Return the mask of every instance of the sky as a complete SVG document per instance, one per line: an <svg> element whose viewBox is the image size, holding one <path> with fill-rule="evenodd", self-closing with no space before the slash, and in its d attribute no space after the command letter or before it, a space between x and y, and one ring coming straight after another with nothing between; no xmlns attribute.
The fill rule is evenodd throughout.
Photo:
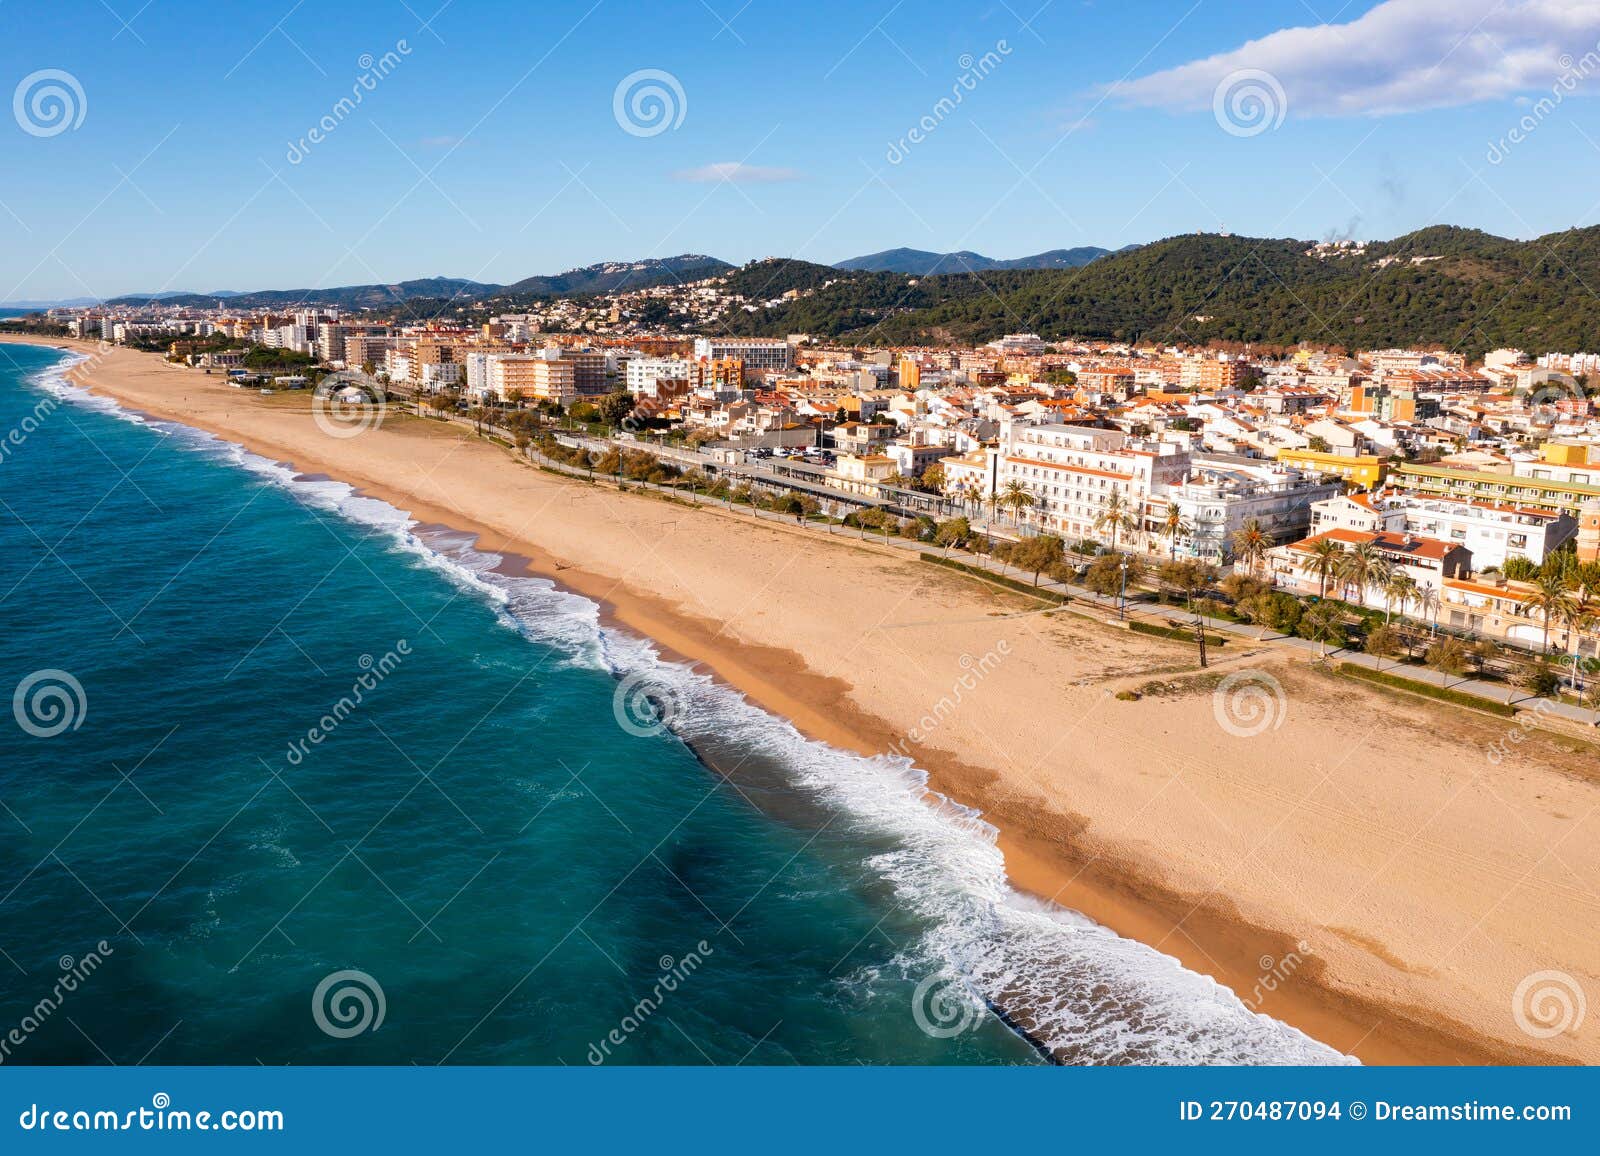
<svg viewBox="0 0 1600 1156"><path fill-rule="evenodd" d="M703 252L735 263L775 255L829 262L896 246L1012 257L1081 244L1114 248L1198 230L1313 239L1390 237L1433 223L1461 224L1520 239L1600 221L1600 0L992 0L886 0L488 3L471 0L272 0L236 7L177 0L0 0L0 95L12 93L11 118L0 116L0 303L155 292L322 287L446 275L499 283L601 261Z"/></svg>

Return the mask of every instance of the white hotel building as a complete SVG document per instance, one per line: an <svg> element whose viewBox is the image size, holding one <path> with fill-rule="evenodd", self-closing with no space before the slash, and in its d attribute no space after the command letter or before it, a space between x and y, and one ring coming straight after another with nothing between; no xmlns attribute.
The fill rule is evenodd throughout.
<svg viewBox="0 0 1600 1156"><path fill-rule="evenodd" d="M1059 424L1031 425L1009 422L1002 426L997 484L1001 493L1015 480L1033 496L1035 504L1026 514L1034 529L1068 538L1098 537L1104 532L1095 526L1113 495L1119 496L1128 513L1140 519L1142 529L1147 501L1155 491L1182 484L1190 470L1190 453L1169 444L1133 440L1120 431Z"/></svg>
<svg viewBox="0 0 1600 1156"><path fill-rule="evenodd" d="M743 362L744 373L749 376L768 371L786 371L792 366L792 348L786 340L751 338L709 338L701 337L694 340L694 357L705 360L739 360Z"/></svg>

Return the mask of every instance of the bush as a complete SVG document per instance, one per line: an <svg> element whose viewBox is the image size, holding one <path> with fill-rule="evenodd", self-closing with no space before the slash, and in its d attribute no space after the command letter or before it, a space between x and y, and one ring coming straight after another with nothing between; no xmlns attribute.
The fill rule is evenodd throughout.
<svg viewBox="0 0 1600 1156"><path fill-rule="evenodd" d="M1560 687L1561 679L1558 673L1544 662L1531 664L1522 671L1519 677L1519 684L1531 693L1540 697L1548 697L1554 695Z"/></svg>
<svg viewBox="0 0 1600 1156"><path fill-rule="evenodd" d="M1468 661L1468 650L1459 640L1452 638L1441 638L1432 644L1426 652L1425 659L1428 665L1447 674L1458 676L1466 672Z"/></svg>
<svg viewBox="0 0 1600 1156"><path fill-rule="evenodd" d="M1368 633L1364 643L1364 648L1367 653L1382 657L1393 657L1406 648L1398 631L1389 626L1380 626Z"/></svg>

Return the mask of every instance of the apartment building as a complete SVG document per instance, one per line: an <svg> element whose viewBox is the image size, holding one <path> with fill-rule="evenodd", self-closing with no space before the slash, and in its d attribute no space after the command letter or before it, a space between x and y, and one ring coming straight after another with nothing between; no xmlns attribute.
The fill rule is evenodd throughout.
<svg viewBox="0 0 1600 1156"><path fill-rule="evenodd" d="M1397 470L1396 481L1407 489L1427 495L1448 497L1564 513L1577 517L1585 502L1600 498L1600 485L1545 479L1505 472L1469 469L1427 464L1405 463Z"/></svg>
<svg viewBox="0 0 1600 1156"><path fill-rule="evenodd" d="M1321 593L1323 578L1315 571L1313 549L1320 541L1329 540L1347 552L1362 544L1370 544L1381 558L1412 578L1418 588L1440 593L1446 579L1466 579L1471 577L1473 559L1470 550L1461 545L1415 535L1385 531L1372 533L1336 528L1268 551L1267 570L1273 581L1283 588L1305 594ZM1376 608L1385 607L1384 593L1368 588L1359 590L1335 575L1328 580L1327 595Z"/></svg>
<svg viewBox="0 0 1600 1156"><path fill-rule="evenodd" d="M786 340L751 338L711 338L701 337L695 339L693 352L696 359L712 362L737 360L741 362L744 374L750 376L771 371L781 372L790 369L794 350Z"/></svg>
<svg viewBox="0 0 1600 1156"><path fill-rule="evenodd" d="M1159 528L1169 504L1176 504L1191 532L1167 548L1179 555L1221 562L1231 557L1233 536L1253 520L1278 545L1303 538L1310 526L1312 505L1339 495L1343 483L1323 481L1268 464L1223 463L1194 457L1189 477L1180 484L1155 491L1148 500L1146 526Z"/></svg>
<svg viewBox="0 0 1600 1156"><path fill-rule="evenodd" d="M580 396L576 387L574 362L565 358L544 356L540 354L496 354L486 358L486 388L502 400L508 400L516 390L524 400L553 402L565 407L576 401Z"/></svg>
<svg viewBox="0 0 1600 1156"><path fill-rule="evenodd" d="M1096 524L1116 496L1130 516L1142 522L1148 499L1154 491L1181 484L1189 473L1190 453L1168 444L1132 440L1121 431L1060 424L1026 425L1013 421L1002 423L998 485L1003 493L1014 480L1035 499L1026 515L1038 530L1075 538L1098 536L1102 531Z"/></svg>
<svg viewBox="0 0 1600 1156"><path fill-rule="evenodd" d="M1347 483L1373 489L1382 483L1386 474L1386 461L1375 455L1352 454L1347 455L1303 449L1286 449L1278 452L1277 461L1281 465L1311 474L1337 476Z"/></svg>
<svg viewBox="0 0 1600 1156"><path fill-rule="evenodd" d="M637 396L653 398L659 394L663 382L676 383L667 392L677 393L700 387L704 380L705 370L698 362L681 358L635 358L627 362L625 372L626 391Z"/></svg>

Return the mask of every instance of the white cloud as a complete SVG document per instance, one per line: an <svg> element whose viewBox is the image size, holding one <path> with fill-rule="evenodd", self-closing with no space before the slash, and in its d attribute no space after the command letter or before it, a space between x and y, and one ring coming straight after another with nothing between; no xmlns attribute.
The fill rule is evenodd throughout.
<svg viewBox="0 0 1600 1156"><path fill-rule="evenodd" d="M706 183L726 181L736 183L776 183L802 179L802 174L790 168L757 166L734 162L719 162L673 173L675 179L693 182Z"/></svg>
<svg viewBox="0 0 1600 1156"><path fill-rule="evenodd" d="M1241 69L1269 72L1281 84L1291 113L1306 115L1381 115L1463 105L1551 87L1575 66L1587 76L1600 67L1600 55L1591 56L1585 70L1585 54L1600 53L1600 0L1387 0L1349 23L1283 29L1230 51L1114 86L1112 96L1135 105L1183 109L1209 108L1222 81Z"/></svg>

